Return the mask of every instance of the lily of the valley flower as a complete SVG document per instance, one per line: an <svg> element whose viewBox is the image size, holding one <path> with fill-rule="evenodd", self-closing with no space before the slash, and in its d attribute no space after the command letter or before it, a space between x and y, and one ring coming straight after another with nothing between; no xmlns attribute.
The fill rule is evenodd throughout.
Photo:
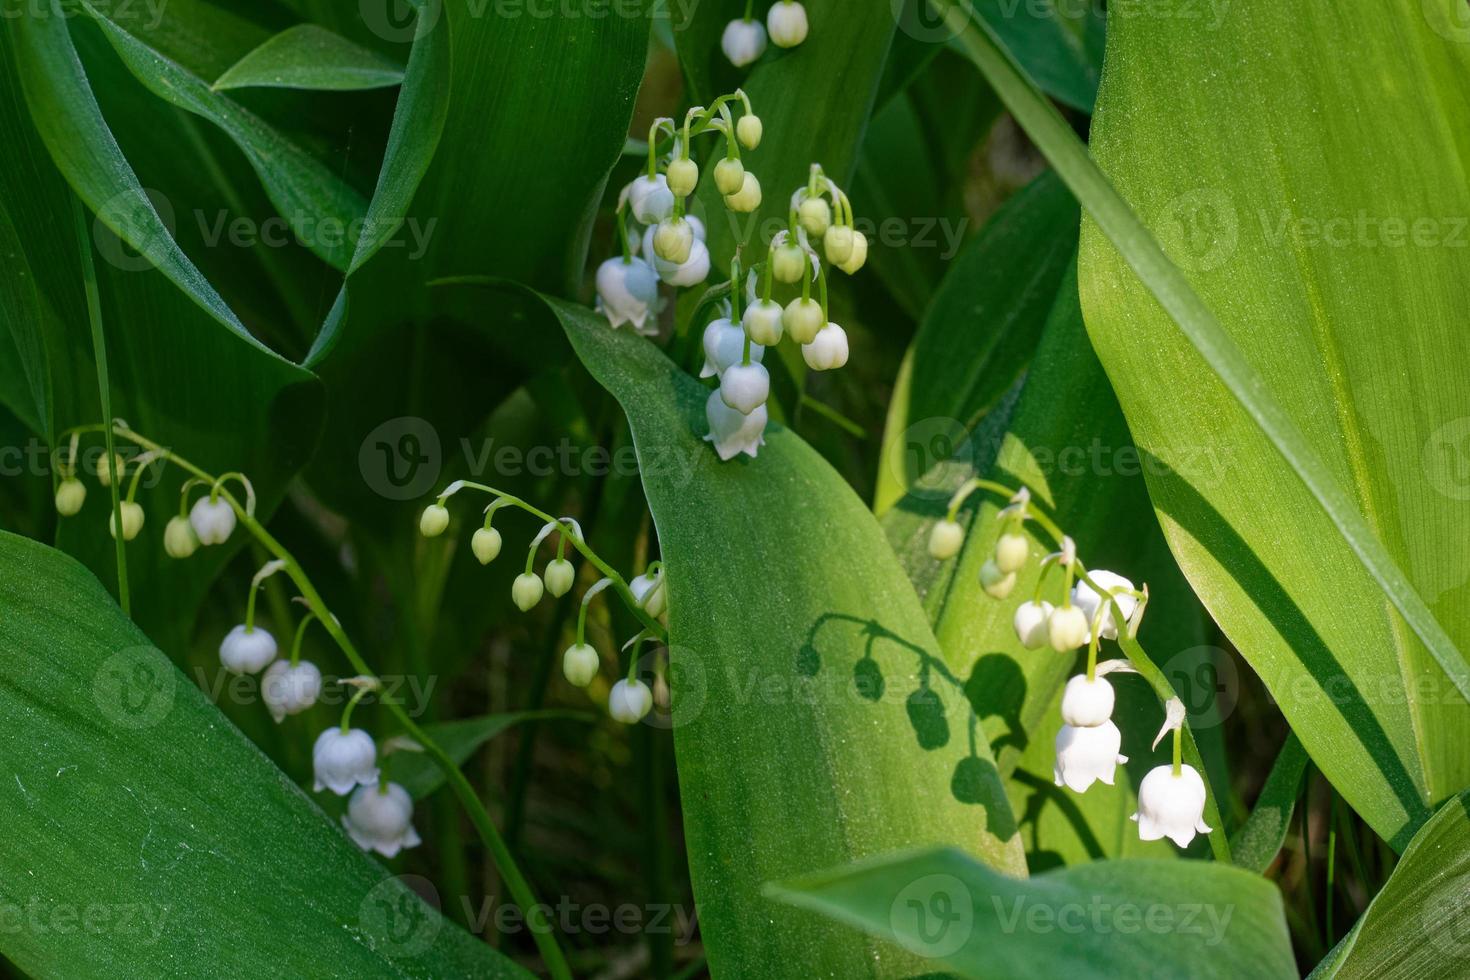
<svg viewBox="0 0 1470 980"><path fill-rule="evenodd" d="M637 679L623 679L614 684L609 694L608 707L609 713L614 720L628 724L637 723L649 713L653 704L653 694L645 683Z"/></svg>
<svg viewBox="0 0 1470 980"><path fill-rule="evenodd" d="M964 537L964 529L958 522L946 519L938 522L932 527L928 542L928 550L932 558L941 561L954 557L963 545Z"/></svg>
<svg viewBox="0 0 1470 980"><path fill-rule="evenodd" d="M637 334L652 335L657 333L657 324L653 321L660 307L658 292L658 276L653 266L640 257L631 257L626 261L618 256L605 261L599 266L596 277L597 306L614 329L629 322Z"/></svg>
<svg viewBox="0 0 1470 980"><path fill-rule="evenodd" d="M758 179L747 169L743 174L741 188L733 194L726 195L724 199L727 206L730 210L740 213L748 213L753 212L760 206L762 199L762 190Z"/></svg>
<svg viewBox="0 0 1470 980"><path fill-rule="evenodd" d="M388 783L382 786L361 786L353 794L341 822L349 835L362 849L375 851L387 858L394 858L401 850L418 846L422 841L412 825L413 801L407 790L397 783Z"/></svg>
<svg viewBox="0 0 1470 980"><path fill-rule="evenodd" d="M1039 602L1029 601L1018 606L1013 618L1013 627L1019 640L1027 650L1037 650L1048 643L1048 622L1054 608L1050 602L1043 600Z"/></svg>
<svg viewBox="0 0 1470 980"><path fill-rule="evenodd" d="M1114 597L1125 621L1131 617L1137 605L1138 599L1132 594L1135 590L1131 581L1111 571L1097 570L1089 573L1089 577L1107 593ZM1089 624L1096 618L1103 599L1085 581L1078 581L1073 588L1073 602L1081 609ZM1117 625L1114 620L1110 602L1102 613L1099 637L1107 639L1118 639Z"/></svg>
<svg viewBox="0 0 1470 980"><path fill-rule="evenodd" d="M544 586L541 578L530 572L526 572L517 576L513 583L512 594L513 602L523 612L527 612L539 602L544 592Z"/></svg>
<svg viewBox="0 0 1470 980"><path fill-rule="evenodd" d="M979 580L985 592L993 598L998 599L1005 599L1013 590L1017 580L1016 573L1002 573L993 560L988 560L983 563L979 573Z"/></svg>
<svg viewBox="0 0 1470 980"><path fill-rule="evenodd" d="M85 501L87 492L85 484L74 477L68 477L59 483L55 496L55 506L58 513L62 516L73 516L80 511Z"/></svg>
<svg viewBox="0 0 1470 980"><path fill-rule="evenodd" d="M714 177L716 186L722 195L727 196L737 193L742 189L745 172L742 162L737 158L727 158L719 160L714 169Z"/></svg>
<svg viewBox="0 0 1470 980"><path fill-rule="evenodd" d="M767 16L767 28L771 42L782 48L790 48L800 45L807 37L809 29L808 17L804 6L795 0L778 0L770 9Z"/></svg>
<svg viewBox="0 0 1470 980"><path fill-rule="evenodd" d="M187 518L176 515L166 525L164 535L164 546L166 554L176 559L184 559L190 557L201 544L191 522Z"/></svg>
<svg viewBox="0 0 1470 980"><path fill-rule="evenodd" d="M144 512L141 506L135 502L125 500L120 503L119 511L122 519L122 536L125 541L132 541L141 530L144 523ZM109 531L113 537L117 538L117 513L109 514Z"/></svg>
<svg viewBox="0 0 1470 980"><path fill-rule="evenodd" d="M653 266L658 276L662 281L671 285L685 287L692 286L704 281L708 277L710 266L710 256L704 240L704 232L702 224L692 217L686 217L686 222L692 226L694 236L687 259L681 263L674 263L658 255L654 249L654 227L646 230L643 242L644 252L651 257Z"/></svg>
<svg viewBox="0 0 1470 980"><path fill-rule="evenodd" d="M1007 532L1000 535L997 541L994 557L998 567L1004 572L1017 572L1024 566L1029 555L1029 543L1024 535L1012 532Z"/></svg>
<svg viewBox="0 0 1470 980"><path fill-rule="evenodd" d="M307 661L301 661L294 665L285 660L276 660L266 671L261 680L261 696L274 720L279 724L288 715L295 715L313 706L318 700L322 687L322 675L315 665Z"/></svg>
<svg viewBox="0 0 1470 980"><path fill-rule="evenodd" d="M1171 765L1166 764L1153 768L1141 782L1138 795L1138 810L1131 818L1138 823L1140 839L1147 841L1167 837L1180 847L1186 847L1197 833L1208 834L1212 829L1202 820L1206 798L1206 789L1200 774L1192 766L1182 765L1176 776Z"/></svg>
<svg viewBox="0 0 1470 980"><path fill-rule="evenodd" d="M699 169L697 164L687 157L676 156L669 164L667 170L667 179L670 190L677 197L687 197L696 189L699 177Z"/></svg>
<svg viewBox="0 0 1470 980"><path fill-rule="evenodd" d="M584 687L589 685L599 670L600 660L595 648L585 642L571 645L563 654L563 671L566 678L573 686Z"/></svg>
<svg viewBox="0 0 1470 980"><path fill-rule="evenodd" d="M703 333L703 346L705 361L700 373L701 378L722 376L729 367L740 363L743 358L746 335L744 330L729 319L722 317L710 322ZM762 361L765 351L762 345L751 343L751 358L753 362Z"/></svg>
<svg viewBox="0 0 1470 980"><path fill-rule="evenodd" d="M502 539L499 531L493 527L489 528L482 527L476 530L471 539L471 549L477 560L483 565L487 565L497 557L501 550L502 544Z"/></svg>
<svg viewBox="0 0 1470 980"><path fill-rule="evenodd" d="M219 654L222 665L229 672L235 674L255 674L275 660L278 650L277 642L270 632L260 627L241 624L233 627L220 644Z"/></svg>
<svg viewBox="0 0 1470 980"><path fill-rule="evenodd" d="M798 208L798 217L802 227L814 238L821 238L831 225L832 217L831 207L825 199L819 196L813 196L803 199Z"/></svg>
<svg viewBox="0 0 1470 980"><path fill-rule="evenodd" d="M749 150L757 149L763 136L763 123L759 117L748 112L738 120L736 127L737 138L742 146Z"/></svg>
<svg viewBox="0 0 1470 980"><path fill-rule="evenodd" d="M718 391L726 405L747 416L766 403L769 397L770 379L766 368L757 361L746 364L735 363L723 373Z"/></svg>
<svg viewBox="0 0 1470 980"><path fill-rule="evenodd" d="M376 786L379 780L376 745L368 733L360 729L341 730L340 726L333 726L320 733L313 748L314 790L319 791L327 789L340 796L349 793L356 786Z"/></svg>
<svg viewBox="0 0 1470 980"><path fill-rule="evenodd" d="M855 233L853 228L847 225L835 224L829 228L824 236L823 241L825 254L829 262L836 266L840 266L851 258L853 252Z"/></svg>
<svg viewBox="0 0 1470 980"><path fill-rule="evenodd" d="M809 343L803 343L802 350L804 360L811 369L819 371L835 369L843 366L847 363L849 355L848 338L843 328L834 322L829 322L821 328Z"/></svg>
<svg viewBox="0 0 1470 980"><path fill-rule="evenodd" d="M1094 727L1110 720L1115 703L1115 693L1110 683L1103 676L1096 676L1091 680L1083 673L1071 678L1065 686L1061 706L1061 715L1067 725L1075 727Z"/></svg>
<svg viewBox="0 0 1470 980"><path fill-rule="evenodd" d="M781 340L783 333L783 308L773 300L761 299L750 304L746 309L742 319L742 326L754 345L773 346ZM756 356L753 349L752 358Z"/></svg>
<svg viewBox="0 0 1470 980"><path fill-rule="evenodd" d="M653 245L655 255L676 266L688 260L694 239L693 225L682 217L670 217L660 222L654 229Z"/></svg>
<svg viewBox="0 0 1470 980"><path fill-rule="evenodd" d="M855 274L865 265L868 253L868 242L864 232L854 230L852 234L852 247L846 259L835 264L844 272L850 275Z"/></svg>
<svg viewBox="0 0 1470 980"><path fill-rule="evenodd" d="M559 597L566 594L572 587L575 581L575 569L571 562L563 558L558 557L548 562L543 573L543 577L546 589L553 597Z"/></svg>
<svg viewBox="0 0 1470 980"><path fill-rule="evenodd" d="M713 444L721 460L728 460L741 453L756 457L759 446L764 444L763 434L768 420L768 413L765 405L761 405L748 415L739 412L725 404L718 391L711 391L706 404L706 413L710 431L704 438Z"/></svg>
<svg viewBox="0 0 1470 980"><path fill-rule="evenodd" d="M663 614L667 607L667 595L662 566L655 570L647 571L629 581L629 589L638 605L653 618L657 618Z"/></svg>
<svg viewBox="0 0 1470 980"><path fill-rule="evenodd" d="M448 509L441 503L434 503L426 507L421 515L419 527L422 534L426 537L436 537L442 534L447 529L450 517Z"/></svg>
<svg viewBox="0 0 1470 980"><path fill-rule="evenodd" d="M224 543L235 529L237 518L233 508L225 499L212 499L207 495L196 500L190 511L189 520L201 544L206 545L215 545Z"/></svg>
<svg viewBox="0 0 1470 980"><path fill-rule="evenodd" d="M767 44L767 35L765 27L757 20L736 19L729 22L723 32L721 42L723 52L735 67L743 67L757 60L765 51Z"/></svg>
<svg viewBox="0 0 1470 980"><path fill-rule="evenodd" d="M1048 640L1053 648L1059 652L1065 652L1076 649L1089 641L1090 634L1088 618L1083 610L1076 605L1055 608L1048 618L1047 625Z"/></svg>
<svg viewBox="0 0 1470 980"><path fill-rule="evenodd" d="M1121 732L1110 720L1100 725L1088 727L1061 726L1055 741L1056 756L1054 779L1056 786L1064 785L1076 792L1085 792L1096 780L1112 786L1116 766L1127 762L1127 758L1118 753L1121 746Z"/></svg>
<svg viewBox="0 0 1470 980"><path fill-rule="evenodd" d="M626 192L629 207L635 219L642 224L653 226L673 214L675 198L669 187L666 176L660 173L650 177L645 174L629 184ZM645 251L651 251L645 244Z"/></svg>
<svg viewBox="0 0 1470 980"><path fill-rule="evenodd" d="M779 245L772 252L772 273L777 281L784 283L799 283L808 272L808 257L803 248L798 244L789 241L785 244Z"/></svg>
<svg viewBox="0 0 1470 980"><path fill-rule="evenodd" d="M820 303L814 299L797 297L788 304L783 313L783 326L792 339L799 344L805 345L811 343L827 322Z"/></svg>

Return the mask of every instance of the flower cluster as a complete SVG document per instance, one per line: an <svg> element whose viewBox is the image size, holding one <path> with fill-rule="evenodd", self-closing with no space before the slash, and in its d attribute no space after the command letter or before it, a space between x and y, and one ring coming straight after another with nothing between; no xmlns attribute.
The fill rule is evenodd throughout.
<svg viewBox="0 0 1470 980"><path fill-rule="evenodd" d="M726 57L737 67L743 67L757 61L766 50L768 37L770 42L781 48L794 48L805 41L809 28L807 13L803 5L795 0L778 0L768 11L765 25L753 18L754 0L748 0L743 17L729 22L722 35L721 46Z"/></svg>
<svg viewBox="0 0 1470 980"><path fill-rule="evenodd" d="M741 161L741 148L754 151L760 143L764 129L743 90L718 98L710 107L691 107L680 128L672 117L656 119L649 131L647 172L627 185L620 194L617 211L621 256L603 261L596 272L597 306L615 329L628 322L636 332L649 336L657 334L656 320L662 304L658 288L660 282L676 287L690 287L706 281L711 267L704 223L686 212L686 201L698 185L701 170L690 154L692 140L707 133L721 133L725 136L726 154L713 168L713 177L728 210L744 213L754 212L763 201L760 180ZM671 138L668 156L659 154L660 137ZM735 103L744 110L737 122L730 108Z"/></svg>
<svg viewBox="0 0 1470 980"><path fill-rule="evenodd" d="M791 195L787 227L771 239L765 261L750 270L743 289L739 256L732 262L730 306L706 326L703 338L705 361L700 377L718 377L719 385L706 401L708 435L722 461L740 454L757 455L768 419L769 375L762 363L765 351L787 335L800 344L804 360L812 371L838 369L848 362L849 346L846 331L829 316L827 269L812 242L820 239L827 262L853 275L866 263L867 238L854 228L853 210L845 192L816 163L812 165L807 183ZM777 282L790 286L800 285L800 291L783 306L773 298ZM819 299L812 298L813 282L817 283ZM747 305L741 313L742 291Z"/></svg>
<svg viewBox="0 0 1470 980"><path fill-rule="evenodd" d="M567 556L569 547L587 558L603 575L584 591L581 601L575 640L563 653L563 676L574 686L588 688L601 671L601 656L586 640L586 619L592 598L612 587L645 626L626 646L633 648L627 675L613 684L608 694L608 712L613 719L630 725L643 719L653 709L654 694L647 684L637 677L637 647L646 639L663 636L667 609L667 590L661 562L651 562L643 573L625 581L590 549L576 520L569 517L555 519L517 497L480 484L456 480L420 516L420 532L427 537L439 537L449 528L450 516L446 501L461 490L470 489L490 493L494 498L484 511L484 523L472 535L471 548L480 564L489 565L501 552L502 537L492 523L497 510L512 505L541 519L545 523L529 545L524 570L512 583L512 601L523 613L532 610L547 593L557 598L567 594L575 585L579 573ZM534 570L540 546L554 533L557 537L557 556L547 562L539 576Z"/></svg>
<svg viewBox="0 0 1470 980"><path fill-rule="evenodd" d="M1029 538L1023 533L1026 520L1035 520L1060 542L1060 550L1043 558L1033 597L1016 608L1012 623L1019 642L1029 651L1046 647L1063 654L1087 646L1086 671L1068 680L1061 701L1062 725L1056 736L1054 782L1080 794L1097 782L1112 786L1117 766L1128 761L1121 753L1122 733L1112 719L1116 693L1106 676L1119 672L1137 672L1131 660L1097 661L1101 640L1120 640L1120 631L1133 643L1149 598L1147 587L1137 588L1127 578L1108 570L1087 570L1077 558L1075 543L1033 506L1027 489L1011 494L1007 487L971 479L952 497L946 517L932 528L927 546L932 557L942 561L955 557L963 547L965 532L955 517L966 499L977 489L1005 492L1010 502L996 516L1000 527L991 556L983 563L978 576L986 594L1004 600L1015 588L1018 574L1031 559ZM1166 836L1183 848L1199 833L1211 832L1202 820L1207 794L1199 771L1182 763L1183 706L1176 697L1166 702L1166 721L1152 747L1170 730L1174 733L1174 763L1154 768L1139 785L1137 820L1141 839L1154 840ZM1049 575L1054 572L1063 580L1058 604L1042 598Z"/></svg>

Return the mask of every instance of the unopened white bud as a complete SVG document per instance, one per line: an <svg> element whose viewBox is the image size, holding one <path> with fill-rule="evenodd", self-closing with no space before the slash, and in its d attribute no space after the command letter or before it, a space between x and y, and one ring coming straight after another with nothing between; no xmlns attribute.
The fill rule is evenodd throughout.
<svg viewBox="0 0 1470 980"><path fill-rule="evenodd" d="M695 239L692 228L689 223L681 218L670 218L658 223L654 238L654 248L657 256L671 263L682 264L688 260Z"/></svg>
<svg viewBox="0 0 1470 980"><path fill-rule="evenodd" d="M807 14L803 5L795 0L779 0L770 7L767 17L767 29L771 42L782 48L790 48L800 45L807 38L809 27Z"/></svg>
<svg viewBox="0 0 1470 980"><path fill-rule="evenodd" d="M828 261L839 267L851 258L854 246L854 231L850 226L840 225L833 225L827 231L823 238L824 250Z"/></svg>
<svg viewBox="0 0 1470 980"><path fill-rule="evenodd" d="M809 343L803 344L802 350L804 359L810 368L817 371L837 369L845 365L848 361L849 351L847 335L841 326L832 321L819 330Z"/></svg>
<svg viewBox="0 0 1470 980"><path fill-rule="evenodd" d="M722 376L719 392L724 403L744 415L749 415L766 402L769 396L770 380L768 372L762 364L753 361L749 364L735 364L728 368Z"/></svg>
<svg viewBox="0 0 1470 980"><path fill-rule="evenodd" d="M1134 587L1131 581L1116 573L1105 570L1096 570L1089 573L1089 578L1105 592L1111 595L1121 611L1125 622L1132 616L1138 602L1137 598L1132 594ZM1098 615L1104 601L1087 582L1079 581L1074 585L1072 593L1073 602L1080 608L1090 624ZM1108 601L1101 613L1099 636L1106 639L1116 639L1118 634L1112 608L1112 601Z"/></svg>
<svg viewBox="0 0 1470 980"><path fill-rule="evenodd" d="M125 471L125 461L121 455L114 453L110 462L105 453L98 461L96 474L100 485L105 488L111 486L114 474L121 476Z"/></svg>
<svg viewBox="0 0 1470 980"><path fill-rule="evenodd" d="M765 26L756 20L735 19L727 24L722 35L721 46L726 57L737 67L743 67L756 61L765 51L767 44L767 36Z"/></svg>
<svg viewBox="0 0 1470 980"><path fill-rule="evenodd" d="M847 258L837 264L842 271L850 275L856 274L865 265L868 253L868 240L863 232L854 230L852 236L852 247Z"/></svg>
<svg viewBox="0 0 1470 980"><path fill-rule="evenodd" d="M187 518L176 515L167 522L164 534L164 551L171 557L177 559L186 559L196 551L200 543L192 524Z"/></svg>
<svg viewBox="0 0 1470 980"><path fill-rule="evenodd" d="M628 201L631 212L637 221L645 225L655 225L672 214L675 201L674 194L669 188L667 178L661 173L649 178L646 174L631 182L628 189Z"/></svg>
<svg viewBox="0 0 1470 980"><path fill-rule="evenodd" d="M808 266L808 258L806 253L799 245L788 243L775 249L772 258L772 272L777 281L785 283L798 283L805 277Z"/></svg>
<svg viewBox="0 0 1470 980"><path fill-rule="evenodd" d="M1110 683L1100 675L1089 681L1084 673L1071 678L1065 686L1061 706L1061 714L1065 724L1077 727L1094 727L1102 724L1110 719L1115 703L1115 693Z"/></svg>
<svg viewBox="0 0 1470 980"><path fill-rule="evenodd" d="M803 345L810 343L827 322L820 304L816 300L797 297L788 304L783 314L783 325L787 334L796 342Z"/></svg>
<svg viewBox="0 0 1470 980"><path fill-rule="evenodd" d="M1048 639L1052 647L1059 652L1074 650L1088 642L1090 633L1087 617L1081 609L1074 605L1056 608L1048 619Z"/></svg>
<svg viewBox="0 0 1470 980"><path fill-rule="evenodd" d="M745 171L742 162L735 158L723 158L714 167L714 178L716 186L720 193L727 196L738 193L742 189Z"/></svg>
<svg viewBox="0 0 1470 980"><path fill-rule="evenodd" d="M747 113L738 120L736 127L737 139L746 149L753 150L759 147L763 133L763 123L757 115Z"/></svg>
<svg viewBox="0 0 1470 980"><path fill-rule="evenodd" d="M725 196L725 201L730 210L740 213L749 213L755 211L760 206L762 199L762 193L759 181L754 174L747 170L743 174L741 187L736 193Z"/></svg>
<svg viewBox="0 0 1470 980"><path fill-rule="evenodd" d="M140 531L144 523L144 511L139 504L129 501L122 501L119 508L122 520L122 532L123 540L130 541L134 539ZM109 530L113 537L117 537L117 528L116 524L117 512L109 515Z"/></svg>
<svg viewBox="0 0 1470 980"><path fill-rule="evenodd" d="M270 632L258 626L249 628L242 624L233 627L220 644L219 654L222 665L228 672L235 674L255 674L275 660L278 650L276 641Z"/></svg>
<svg viewBox="0 0 1470 980"><path fill-rule="evenodd" d="M421 516L419 527L422 534L426 537L436 537L444 533L448 526L450 517L448 509L443 504L435 503L426 507Z"/></svg>
<svg viewBox="0 0 1470 980"><path fill-rule="evenodd" d="M1021 644L1029 650L1037 650L1048 642L1048 621L1054 609L1052 604L1043 600L1039 602L1029 601L1018 606L1013 618L1013 627Z"/></svg>
<svg viewBox="0 0 1470 980"><path fill-rule="evenodd" d="M686 197L692 193L697 186L699 177L699 167L693 160L686 158L677 158L670 162L667 169L667 180L670 191L677 197Z"/></svg>
<svg viewBox="0 0 1470 980"><path fill-rule="evenodd" d="M1029 542L1023 534L1005 533L999 537L995 550L995 560L998 567L1004 572L1017 572L1024 566L1029 555Z"/></svg>
<svg viewBox="0 0 1470 980"><path fill-rule="evenodd" d="M609 694L608 707L609 713L614 720L627 724L637 723L649 713L653 704L652 691L640 680L631 680L623 679L614 684Z"/></svg>
<svg viewBox="0 0 1470 980"><path fill-rule="evenodd" d="M472 551L478 561L483 565L487 565L497 557L502 547L502 539L499 531L493 528L486 528L482 527L473 534L471 542Z"/></svg>
<svg viewBox="0 0 1470 980"><path fill-rule="evenodd" d="M233 506L225 499L206 495L195 501L190 511L189 520L201 545L217 545L226 542L236 527L237 519Z"/></svg>
<svg viewBox="0 0 1470 980"><path fill-rule="evenodd" d="M60 482L56 491L54 501L57 512L62 516L73 516L80 511L85 501L87 490L85 485L79 480L73 477L68 477Z"/></svg>
<svg viewBox="0 0 1470 980"><path fill-rule="evenodd" d="M533 573L521 573L513 582L512 594L513 602L523 612L527 612L539 602L544 592L544 587L541 579Z"/></svg>
<svg viewBox="0 0 1470 980"><path fill-rule="evenodd" d="M987 560L980 569L979 580L982 587L987 594L996 599L1004 599L1010 594L1016 583L1016 573L1002 573L992 560Z"/></svg>
<svg viewBox="0 0 1470 980"><path fill-rule="evenodd" d="M556 558L548 562L543 574L546 590L554 597L560 597L566 594L572 587L575 581L575 569L571 562L563 558Z"/></svg>
<svg viewBox="0 0 1470 980"><path fill-rule="evenodd" d="M964 540L964 529L958 522L946 519L936 523L931 530L928 542L928 551L932 558L943 561L953 557L960 551Z"/></svg>
<svg viewBox="0 0 1470 980"><path fill-rule="evenodd" d="M750 304L747 308L742 319L742 325L746 334L754 344L765 346L774 346L781 340L783 333L783 310L779 303L763 299Z"/></svg>
<svg viewBox="0 0 1470 980"><path fill-rule="evenodd" d="M563 656L563 672L568 682L578 687L587 687L595 677L600 667L599 656L593 647L585 643L579 643L568 647Z"/></svg>
<svg viewBox="0 0 1470 980"><path fill-rule="evenodd" d="M803 228L814 238L820 238L824 236L831 224L832 216L831 208L827 201L820 197L809 197L802 202L799 208L799 220Z"/></svg>

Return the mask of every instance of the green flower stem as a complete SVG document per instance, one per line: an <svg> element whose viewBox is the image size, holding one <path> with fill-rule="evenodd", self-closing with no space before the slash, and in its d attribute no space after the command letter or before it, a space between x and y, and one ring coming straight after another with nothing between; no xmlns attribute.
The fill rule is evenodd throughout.
<svg viewBox="0 0 1470 980"><path fill-rule="evenodd" d="M585 632L587 616L591 601L598 593L613 584L613 579L604 577L587 589L582 598L580 605L576 630L576 642L579 646L585 642Z"/></svg>
<svg viewBox="0 0 1470 980"><path fill-rule="evenodd" d="M753 17L754 0L746 0L746 2L743 20L747 22L751 21Z"/></svg>
<svg viewBox="0 0 1470 980"><path fill-rule="evenodd" d="M516 902L526 911L530 932L551 976L557 980L571 980L571 972L538 899L514 859L475 790L456 763L435 740L418 725L401 704L390 702L383 704L411 739L420 744L439 769L466 811ZM283 568L313 612L355 670L367 677L375 676L339 623L333 618L313 583L290 552L254 518L226 488L220 494L233 507L242 525L272 554L283 563ZM96 431L114 431L116 435L159 453L196 477L213 483L214 478L198 467L128 428L98 425Z"/></svg>
<svg viewBox="0 0 1470 980"><path fill-rule="evenodd" d="M1182 726L1174 730L1173 735L1172 760L1172 769L1174 777L1179 777L1182 773Z"/></svg>
<svg viewBox="0 0 1470 980"><path fill-rule="evenodd" d="M821 309L824 321L830 322L827 275L823 263L815 259L811 259L817 270L817 276Z"/></svg>
<svg viewBox="0 0 1470 980"><path fill-rule="evenodd" d="M317 618L316 613L309 612L301 620L294 635L289 664L293 668L299 665L300 655L304 635L309 624Z"/></svg>
<svg viewBox="0 0 1470 980"><path fill-rule="evenodd" d="M340 723L340 732L345 735L351 730L350 721L351 714L360 701L377 688L370 685L363 685L358 687L344 708ZM387 780L381 780L386 784Z"/></svg>
<svg viewBox="0 0 1470 980"><path fill-rule="evenodd" d="M619 238L623 264L631 264L632 256L629 244L629 239L626 220L626 207L619 207L616 214Z"/></svg>

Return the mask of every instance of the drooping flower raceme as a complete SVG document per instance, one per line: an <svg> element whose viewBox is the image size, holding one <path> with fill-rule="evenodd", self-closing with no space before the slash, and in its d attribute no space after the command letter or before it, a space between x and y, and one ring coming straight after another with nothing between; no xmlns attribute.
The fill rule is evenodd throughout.
<svg viewBox="0 0 1470 980"><path fill-rule="evenodd" d="M375 851L387 858L394 858L401 850L418 846L422 841L412 825L413 801L406 789L397 783L387 783L380 786L361 786L352 795L341 822L349 835L363 850Z"/></svg>
<svg viewBox="0 0 1470 980"><path fill-rule="evenodd" d="M277 723L282 722L286 716L298 714L314 705L320 696L322 685L322 676L319 669L312 663L303 661L293 664L286 660L277 660L269 666L261 680L261 696L270 714Z"/></svg>
<svg viewBox="0 0 1470 980"><path fill-rule="evenodd" d="M1056 757L1054 780L1057 786L1064 785L1076 792L1085 792L1096 780L1112 786L1116 766L1127 762L1127 758L1118 753L1121 746L1121 732L1110 720L1100 725L1088 727L1061 726L1055 741Z"/></svg>
<svg viewBox="0 0 1470 980"><path fill-rule="evenodd" d="M764 25L758 20L735 19L727 24L722 35L721 46L726 57L737 67L743 67L756 61L765 51L767 44L767 34Z"/></svg>
<svg viewBox="0 0 1470 980"><path fill-rule="evenodd" d="M626 259L615 257L604 261L599 267L596 277L597 307L608 319L611 326L615 328L629 322L637 334L648 336L657 335L656 316L661 305L658 294L658 275L653 266L642 258L631 256Z"/></svg>
<svg viewBox="0 0 1470 980"><path fill-rule="evenodd" d="M342 730L340 726L332 726L319 735L313 748L314 789L319 792L326 789L340 796L349 793L356 786L375 786L379 779L376 745L371 736L361 729Z"/></svg>
<svg viewBox="0 0 1470 980"><path fill-rule="evenodd" d="M1165 764L1152 769L1141 782L1138 795L1138 810L1131 816L1138 824L1140 839L1147 841L1167 837L1180 847L1186 847L1197 833L1208 834L1212 829L1202 821L1206 798L1205 785L1198 771L1188 765L1181 765L1177 774L1171 765Z"/></svg>

